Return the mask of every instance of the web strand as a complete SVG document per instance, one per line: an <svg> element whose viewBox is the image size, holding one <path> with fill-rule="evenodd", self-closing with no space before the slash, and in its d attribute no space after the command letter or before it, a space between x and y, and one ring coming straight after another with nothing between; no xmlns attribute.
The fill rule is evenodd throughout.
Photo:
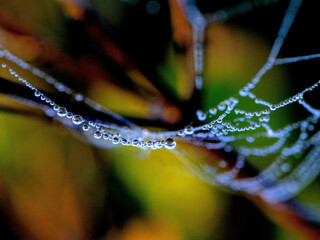
<svg viewBox="0 0 320 240"><path fill-rule="evenodd" d="M319 58L320 54L314 54L285 58L277 58L302 3L302 0L291 0L282 20L277 36L272 46L266 63L258 71L248 84L240 90L238 96L231 96L208 110L199 109L196 114L198 126L193 123L175 131L152 131L136 124L98 104L62 83L5 50L0 50L0 70L9 72L14 79L26 86L36 99L42 101L40 108L49 116L60 122L68 129L78 131L93 145L109 148L116 145L130 146L145 150L156 150L164 147L181 157L191 169L201 178L211 183L228 186L232 189L257 195L270 202L284 201L293 197L314 180L320 172L319 156L320 152L319 143L320 138L316 128L320 115L320 111L305 101L304 95L319 87L320 80L296 94L277 103L268 102L257 96L252 92L263 76L275 65L289 64ZM203 86L204 44L206 38L205 31L208 24L225 21L234 16L246 13L257 7L268 5L276 1L262 1L244 2L232 8L218 11L212 14L203 15L193 0L187 0L180 3L192 28L192 43L195 86L199 91ZM234 151L238 154L236 161L232 168L222 173L205 164L197 166L187 161L179 149L176 140L186 142L212 150ZM33 85L19 73L21 69L27 71L54 88L60 93L73 98L84 105L102 113L112 116L117 123L110 121L93 121L89 116L80 114L62 104L58 105L54 99L50 99L42 90ZM291 123L279 129L274 129L270 123L273 119L272 113L291 104L298 104L309 112L310 116L303 120ZM238 180L239 173L244 166L247 159L255 157L268 158L274 154L274 161L256 176ZM247 96L260 110L248 111L239 107ZM295 166L289 162L302 152L307 152L305 159ZM270 143L264 146L255 145L255 140L268 139ZM294 142L289 140L295 133L299 133ZM220 162L220 168L225 169L226 162ZM7 67L5 61L10 62L14 67Z"/></svg>

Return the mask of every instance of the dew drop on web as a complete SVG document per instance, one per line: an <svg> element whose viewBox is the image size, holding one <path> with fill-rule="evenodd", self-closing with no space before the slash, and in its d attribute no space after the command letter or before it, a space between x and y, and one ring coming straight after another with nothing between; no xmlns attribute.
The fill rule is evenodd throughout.
<svg viewBox="0 0 320 240"><path fill-rule="evenodd" d="M175 148L176 144L175 140L172 138L167 138L165 141L164 145L166 149L171 150Z"/></svg>
<svg viewBox="0 0 320 240"><path fill-rule="evenodd" d="M90 128L91 127L87 124L83 124L82 128L84 132L85 131L88 131Z"/></svg>
<svg viewBox="0 0 320 240"><path fill-rule="evenodd" d="M76 125L80 125L84 120L81 115L74 115L72 118L72 122Z"/></svg>
<svg viewBox="0 0 320 240"><path fill-rule="evenodd" d="M35 97L40 97L41 93L40 91L36 90L34 93Z"/></svg>
<svg viewBox="0 0 320 240"><path fill-rule="evenodd" d="M101 131L96 131L94 134L94 138L96 139L100 139L102 136L102 135Z"/></svg>
<svg viewBox="0 0 320 240"><path fill-rule="evenodd" d="M57 115L60 117L65 117L67 114L67 109L64 107L60 107L58 111L57 110Z"/></svg>
<svg viewBox="0 0 320 240"><path fill-rule="evenodd" d="M186 126L184 129L184 133L188 135L190 135L194 133L194 128L193 127L189 125L190 126Z"/></svg>

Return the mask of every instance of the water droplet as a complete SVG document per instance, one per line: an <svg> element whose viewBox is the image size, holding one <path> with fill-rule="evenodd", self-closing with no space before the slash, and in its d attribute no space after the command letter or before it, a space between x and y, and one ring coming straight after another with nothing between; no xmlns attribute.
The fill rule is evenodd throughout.
<svg viewBox="0 0 320 240"><path fill-rule="evenodd" d="M239 92L240 96L244 97L247 96L247 92L243 89L240 89Z"/></svg>
<svg viewBox="0 0 320 240"><path fill-rule="evenodd" d="M2 66L2 68L6 68L6 64L3 63Z"/></svg>
<svg viewBox="0 0 320 240"><path fill-rule="evenodd" d="M61 117L65 117L67 114L67 109L64 107L60 107L58 111L57 110L57 115Z"/></svg>
<svg viewBox="0 0 320 240"><path fill-rule="evenodd" d="M198 110L196 113L197 117L199 121L205 121L207 116L206 113L205 114L202 110Z"/></svg>
<svg viewBox="0 0 320 240"><path fill-rule="evenodd" d="M160 149L160 147L161 149L163 145L162 145L161 141L155 141L154 144L155 147Z"/></svg>
<svg viewBox="0 0 320 240"><path fill-rule="evenodd" d="M72 118L73 123L76 125L80 125L84 120L81 115L74 115Z"/></svg>
<svg viewBox="0 0 320 240"><path fill-rule="evenodd" d="M134 146L138 146L139 144L139 140L138 139L134 139L132 142L133 147Z"/></svg>
<svg viewBox="0 0 320 240"><path fill-rule="evenodd" d="M260 122L269 122L270 120L270 119L269 115L266 115L261 117L259 119Z"/></svg>
<svg viewBox="0 0 320 240"><path fill-rule="evenodd" d="M114 137L112 140L113 145L114 144L118 144L119 142L119 138L118 137Z"/></svg>
<svg viewBox="0 0 320 240"><path fill-rule="evenodd" d="M75 94L74 97L74 99L79 102L83 100L84 99L83 95L78 93L79 94Z"/></svg>
<svg viewBox="0 0 320 240"><path fill-rule="evenodd" d="M209 111L209 112L211 115L215 115L217 113L217 109L215 108L211 108Z"/></svg>
<svg viewBox="0 0 320 240"><path fill-rule="evenodd" d="M176 145L176 143L174 139L172 138L167 138L165 141L164 145L166 149L167 148L169 150L174 149Z"/></svg>
<svg viewBox="0 0 320 240"><path fill-rule="evenodd" d="M261 111L257 111L256 113L255 111L255 115L258 117L262 116L261 115Z"/></svg>
<svg viewBox="0 0 320 240"><path fill-rule="evenodd" d="M109 138L109 133L105 133L103 136L104 141L105 140L108 140Z"/></svg>
<svg viewBox="0 0 320 240"><path fill-rule="evenodd" d="M60 106L56 104L53 106L53 110L58 111L60 107L58 107Z"/></svg>
<svg viewBox="0 0 320 240"><path fill-rule="evenodd" d="M100 131L96 131L94 134L94 138L96 139L100 139L102 137L102 133Z"/></svg>
<svg viewBox="0 0 320 240"><path fill-rule="evenodd" d="M66 116L66 117L70 119L71 117L72 119L73 115L71 112L68 112Z"/></svg>
<svg viewBox="0 0 320 240"><path fill-rule="evenodd" d="M226 107L225 103L221 103L218 105L218 109L221 111L225 110L225 106Z"/></svg>
<svg viewBox="0 0 320 240"><path fill-rule="evenodd" d="M95 127L96 125L96 123L90 120L88 123L90 126Z"/></svg>
<svg viewBox="0 0 320 240"><path fill-rule="evenodd" d="M44 101L46 100L46 96L42 94L40 97L41 100Z"/></svg>
<svg viewBox="0 0 320 240"><path fill-rule="evenodd" d="M315 129L314 125L309 125L308 128L309 131L313 131Z"/></svg>
<svg viewBox="0 0 320 240"><path fill-rule="evenodd" d="M84 124L82 127L83 131L88 131L90 128L91 127L87 124Z"/></svg>
<svg viewBox="0 0 320 240"><path fill-rule="evenodd" d="M150 139L148 142L147 140L147 145L148 147L152 147L153 145L153 143Z"/></svg>
<svg viewBox="0 0 320 240"><path fill-rule="evenodd" d="M180 136L183 136L184 134L184 130L179 130L177 134Z"/></svg>
<svg viewBox="0 0 320 240"><path fill-rule="evenodd" d="M306 133L301 133L300 138L304 140L306 140L308 138L308 134Z"/></svg>
<svg viewBox="0 0 320 240"><path fill-rule="evenodd" d="M121 141L122 145L128 145L128 140L124 138L122 138Z"/></svg>
<svg viewBox="0 0 320 240"><path fill-rule="evenodd" d="M40 97L41 93L40 91L36 90L34 93L34 94L36 97Z"/></svg>
<svg viewBox="0 0 320 240"><path fill-rule="evenodd" d="M188 135L190 135L194 133L194 128L193 127L189 125L190 126L186 126L184 129L184 133Z"/></svg>

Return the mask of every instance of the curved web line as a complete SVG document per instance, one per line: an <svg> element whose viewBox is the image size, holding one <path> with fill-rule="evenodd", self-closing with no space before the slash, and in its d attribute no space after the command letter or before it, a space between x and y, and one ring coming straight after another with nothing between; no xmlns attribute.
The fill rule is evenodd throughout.
<svg viewBox="0 0 320 240"><path fill-rule="evenodd" d="M164 146L170 150L176 147L176 139L205 147L209 149L223 149L227 152L232 150L238 152L238 157L233 169L223 174L218 174L214 171L207 171L206 179L217 184L227 185L233 189L246 191L252 194L256 194L270 201L282 201L293 196L311 182L319 173L320 169L317 165L319 149L313 138L307 138L307 129L317 122L320 116L319 111L304 101L304 94L318 87L319 81L295 95L276 104L269 103L256 97L251 91L259 82L262 77L275 65L288 64L318 58L320 54L315 54L278 59L277 58L303 0L291 0L284 16L276 38L272 46L267 61L246 86L239 90L239 97L230 97L213 108L206 112L201 110L197 111L197 117L200 122L207 122L198 126L189 125L184 128L173 131L151 131L137 125L101 106L73 90L57 80L27 63L5 50L0 50L0 57L29 72L51 85L61 93L70 96L75 96L77 101L98 112L113 117L111 121L98 121L88 115L82 115L76 112L69 111L66 106L59 105L44 92L38 89L18 74L19 69L8 68L4 62L0 67L4 70L9 71L11 75L24 85L28 91L32 92L36 100L41 103L41 107L48 115L63 123L67 128L79 130L91 143L101 147L108 147L119 144L136 147L142 149L158 149ZM267 5L278 1L261 1L245 2L232 8L221 10L211 15L203 15L192 0L179 1L192 28L193 42L195 85L197 89L202 89L202 82L205 32L208 25L227 20L232 17L249 11L256 7ZM299 102L301 106L310 112L312 116L302 121L291 124L279 130L273 130L268 123L271 119L270 113L295 102ZM269 156L280 151L280 155L270 166L255 177L241 180L237 179L237 175L244 165L245 157L254 156ZM315 146L306 157L305 161L299 165L286 178L280 179L288 170L284 167L288 158L296 152L304 151L311 147ZM231 143L248 138L272 138L276 139L275 143L261 148L240 147L238 148L232 147ZM257 104L264 105L265 109L258 111L250 112L235 107L242 101L242 97L248 97ZM300 130L299 139L290 147L285 147L290 134L298 129ZM206 166L192 167L195 171L207 169ZM224 120L235 113L235 117L228 121ZM217 17L223 10L225 14L224 17ZM299 174L301 176L299 185L297 178ZM256 133L252 130L261 130ZM295 184L295 188L291 187Z"/></svg>

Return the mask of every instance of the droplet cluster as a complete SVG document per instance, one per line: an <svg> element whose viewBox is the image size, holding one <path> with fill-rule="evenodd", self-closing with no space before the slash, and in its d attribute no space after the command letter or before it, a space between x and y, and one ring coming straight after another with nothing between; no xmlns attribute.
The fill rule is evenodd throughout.
<svg viewBox="0 0 320 240"><path fill-rule="evenodd" d="M218 172L211 166L204 164L203 169L208 178L222 185L226 185L235 190L239 190L258 195L267 201L280 201L290 199L320 173L320 165L318 161L320 154L320 132L317 125L320 115L320 110L315 108L305 101L304 95L312 91L319 86L320 80L292 96L277 103L271 103L255 95L255 88L263 76L276 65L292 63L320 57L320 54L279 59L277 57L302 1L291 1L269 55L266 62L249 82L240 89L235 97L231 97L214 106L208 110L198 109L195 114L196 120L183 128L172 131L155 132L144 129L113 113L43 72L20 59L9 52L0 48L0 58L6 59L1 64L1 70L6 70L28 88L37 100L43 103L45 112L51 117L55 117L69 128L79 130L91 142L99 146L103 143L117 145L130 146L142 149L156 149L165 148L172 151L176 146L176 139L183 141L189 141L196 145L202 146L208 149L222 149L226 152L237 151L238 155L237 159L233 166L223 160L218 161L217 167L224 169L223 173ZM191 26L192 36L191 48L193 55L193 65L192 74L196 91L200 91L204 85L203 73L204 69L206 27L213 23L221 22L254 8L251 2L242 3L226 9L222 9L213 13L203 14L194 0L190 0L185 3L183 11ZM18 74L18 70L8 67L12 65L24 69L52 86L58 91L69 96L75 102L81 102L97 111L111 115L124 125L101 121L74 112L63 104L47 97L44 91L38 89ZM273 113L279 109L297 103L309 112L311 116L305 119L276 130L272 129ZM244 179L237 179L236 177L245 164L245 157L269 157L273 156L275 160L257 176ZM161 9L159 2L151 0L147 4L146 9L149 14L157 14ZM243 100L253 102L257 108L257 111L248 110L240 104ZM304 162L293 164L289 161L309 150ZM298 136L294 142L287 141L294 133ZM267 139L268 143L264 145L256 144L263 139ZM267 5L269 1L260 1L256 5ZM194 169L199 169L197 165Z"/></svg>

